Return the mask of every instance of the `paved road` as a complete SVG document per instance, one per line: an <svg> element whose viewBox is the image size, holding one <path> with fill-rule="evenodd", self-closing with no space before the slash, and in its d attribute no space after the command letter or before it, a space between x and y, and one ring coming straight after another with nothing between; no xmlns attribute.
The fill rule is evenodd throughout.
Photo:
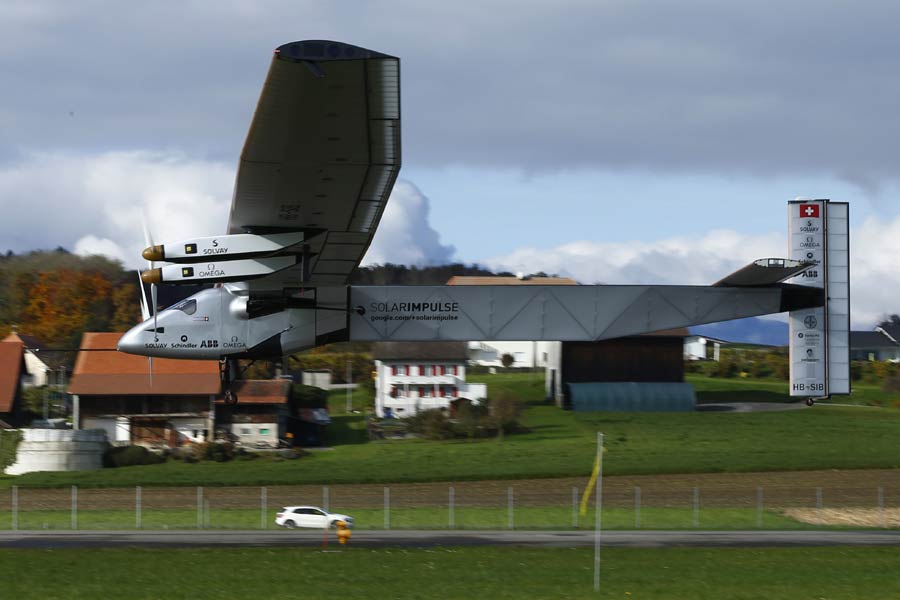
<svg viewBox="0 0 900 600"><path fill-rule="evenodd" d="M323 541L323 532L278 530L260 531L40 531L0 532L0 548L154 547L275 547L279 546L320 547ZM656 547L679 546L716 547L791 546L870 546L877 545L900 546L900 531L841 531L611 531L602 534L602 545L606 547ZM545 547L591 547L594 542L593 532L589 531L414 531L410 530L372 531L354 531L350 545L362 547L408 547L496 545L521 545ZM331 531L329 546L336 547L336 538Z"/></svg>

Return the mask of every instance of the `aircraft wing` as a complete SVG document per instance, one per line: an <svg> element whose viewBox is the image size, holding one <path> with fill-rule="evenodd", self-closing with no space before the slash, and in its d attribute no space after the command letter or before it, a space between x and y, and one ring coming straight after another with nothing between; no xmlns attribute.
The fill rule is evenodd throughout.
<svg viewBox="0 0 900 600"><path fill-rule="evenodd" d="M291 249L306 256L309 280L300 282L304 267L297 265L249 282L250 296L286 295L293 289L345 284L368 249L401 166L400 129L399 58L344 43L317 40L288 43L276 49L241 155L228 224L228 233L268 233L304 231L305 241Z"/></svg>

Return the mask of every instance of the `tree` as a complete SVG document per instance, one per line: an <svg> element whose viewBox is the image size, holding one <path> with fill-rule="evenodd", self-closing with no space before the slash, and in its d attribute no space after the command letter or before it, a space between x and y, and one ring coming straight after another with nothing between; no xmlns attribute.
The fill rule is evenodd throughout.
<svg viewBox="0 0 900 600"><path fill-rule="evenodd" d="M504 434L507 429L513 430L517 424L517 419L521 413L521 405L519 401L507 391L503 391L489 401L489 413L491 422L497 429L498 438L502 441L504 437Z"/></svg>
<svg viewBox="0 0 900 600"><path fill-rule="evenodd" d="M131 284L123 284L114 289L111 296L113 311L112 319L110 325L110 329L114 331L126 331L139 322L140 316L140 293L136 286Z"/></svg>
<svg viewBox="0 0 900 600"><path fill-rule="evenodd" d="M900 315L892 314L882 319L878 326L880 327L893 326L900 326Z"/></svg>
<svg viewBox="0 0 900 600"><path fill-rule="evenodd" d="M515 362L514 356L508 353L504 353L501 357L501 363L504 368L510 368Z"/></svg>

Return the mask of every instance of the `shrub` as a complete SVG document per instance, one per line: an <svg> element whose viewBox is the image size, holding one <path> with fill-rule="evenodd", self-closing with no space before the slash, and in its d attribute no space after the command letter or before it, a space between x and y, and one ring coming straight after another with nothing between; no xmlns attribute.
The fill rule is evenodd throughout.
<svg viewBox="0 0 900 600"><path fill-rule="evenodd" d="M454 435L453 426L442 410L438 409L431 409L418 412L415 416L408 418L408 431L419 434L428 439L435 440L451 439Z"/></svg>
<svg viewBox="0 0 900 600"><path fill-rule="evenodd" d="M235 453L234 445L228 442L219 443L213 442L196 444L192 448L194 457L198 460L221 462L226 462L232 459Z"/></svg>
<svg viewBox="0 0 900 600"><path fill-rule="evenodd" d="M0 473L15 462L18 446L21 440L22 435L20 431L16 430L0 430Z"/></svg>
<svg viewBox="0 0 900 600"><path fill-rule="evenodd" d="M110 447L104 452L103 459L103 466L112 468L119 467L156 464L162 463L165 459L159 455L142 446L132 445L127 446Z"/></svg>
<svg viewBox="0 0 900 600"><path fill-rule="evenodd" d="M293 387L293 393L294 405L299 408L327 408L327 404L328 392L321 388L296 383Z"/></svg>
<svg viewBox="0 0 900 600"><path fill-rule="evenodd" d="M456 436L472 438L486 434L485 420L487 416L487 405L483 402L477 406L467 399L461 399L458 404L456 418L453 424L453 429Z"/></svg>

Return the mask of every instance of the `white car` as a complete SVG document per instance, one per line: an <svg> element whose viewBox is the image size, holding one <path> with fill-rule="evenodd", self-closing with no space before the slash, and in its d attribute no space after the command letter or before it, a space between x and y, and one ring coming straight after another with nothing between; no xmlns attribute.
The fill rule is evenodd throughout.
<svg viewBox="0 0 900 600"><path fill-rule="evenodd" d="M353 518L347 515L329 512L321 508L313 506L290 506L282 508L276 515L275 524L288 528L295 528L299 527L324 529L326 527L330 527L335 526L336 521L344 521L350 529L353 527Z"/></svg>

